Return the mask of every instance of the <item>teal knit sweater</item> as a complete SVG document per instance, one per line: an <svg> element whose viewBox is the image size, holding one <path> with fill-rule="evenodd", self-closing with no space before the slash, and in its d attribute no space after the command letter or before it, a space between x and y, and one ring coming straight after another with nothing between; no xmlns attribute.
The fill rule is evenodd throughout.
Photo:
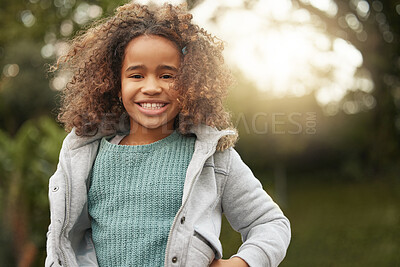
<svg viewBox="0 0 400 267"><path fill-rule="evenodd" d="M89 213L92 219L92 234L99 266L163 266L168 235L175 216L181 205L186 170L194 152L195 137L185 137L175 131L167 137L152 144L135 146L115 145L103 138L92 171L90 188L88 194L88 203Z"/></svg>

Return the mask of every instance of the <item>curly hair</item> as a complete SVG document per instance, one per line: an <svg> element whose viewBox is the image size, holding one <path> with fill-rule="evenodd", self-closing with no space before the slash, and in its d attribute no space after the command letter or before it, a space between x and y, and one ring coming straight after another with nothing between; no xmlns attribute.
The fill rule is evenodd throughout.
<svg viewBox="0 0 400 267"><path fill-rule="evenodd" d="M58 120L63 124L66 131L71 131L75 127L76 134L82 136L94 135L97 131L114 132L126 125L128 115L120 103L118 95L121 89L121 69L125 54L125 48L132 39L142 35L155 35L164 37L176 44L181 49L185 48L186 52L181 58L181 64L175 82L174 88L179 94L178 101L180 105L180 112L176 120L176 129L182 134L188 134L191 126L202 123L220 129L233 129L229 112L225 110L222 100L226 97L228 87L231 83L231 74L225 66L222 54L223 42L191 22L192 16L186 9L185 5L174 6L170 4L165 4L161 6L128 3L116 9L115 15L107 19L100 20L71 40L69 49L64 56L60 57L54 69L71 71L72 76L61 95L62 100ZM217 150L223 150L235 144L238 135L230 135L222 138L217 145Z"/></svg>

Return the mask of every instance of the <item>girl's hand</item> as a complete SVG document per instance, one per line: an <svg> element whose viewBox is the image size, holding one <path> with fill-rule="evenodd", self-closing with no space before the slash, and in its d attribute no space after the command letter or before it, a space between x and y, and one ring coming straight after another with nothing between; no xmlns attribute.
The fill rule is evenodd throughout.
<svg viewBox="0 0 400 267"><path fill-rule="evenodd" d="M249 266L245 261L238 257L233 257L233 258L226 260L218 259L220 260L215 260L211 263L210 267L249 267Z"/></svg>

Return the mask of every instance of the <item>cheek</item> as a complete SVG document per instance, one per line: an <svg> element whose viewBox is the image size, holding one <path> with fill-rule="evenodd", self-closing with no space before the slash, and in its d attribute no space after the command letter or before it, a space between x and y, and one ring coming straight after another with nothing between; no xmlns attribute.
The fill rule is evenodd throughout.
<svg viewBox="0 0 400 267"><path fill-rule="evenodd" d="M170 94L173 99L177 99L179 95L178 91L174 89L170 89Z"/></svg>
<svg viewBox="0 0 400 267"><path fill-rule="evenodd" d="M136 89L133 83L128 80L129 79L123 79L125 80L121 80L121 84L120 93L119 93L122 98L127 97L131 97L134 93L135 95Z"/></svg>
<svg viewBox="0 0 400 267"><path fill-rule="evenodd" d="M179 105L178 98L179 94L177 90L171 89L170 90L169 94L172 101L174 101L174 102L178 107Z"/></svg>
<svg viewBox="0 0 400 267"><path fill-rule="evenodd" d="M174 84L174 82L173 82L168 85L169 87L167 93L168 91L168 95L171 96L169 97L175 100L178 98L179 94L178 90L174 89L173 90Z"/></svg>

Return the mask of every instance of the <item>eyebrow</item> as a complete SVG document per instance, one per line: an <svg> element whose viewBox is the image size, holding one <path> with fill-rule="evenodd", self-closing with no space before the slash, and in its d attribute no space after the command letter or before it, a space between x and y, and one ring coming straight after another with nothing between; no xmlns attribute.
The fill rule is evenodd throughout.
<svg viewBox="0 0 400 267"><path fill-rule="evenodd" d="M159 70L164 70L164 69L173 71L178 72L178 69L176 67L168 65L158 65L156 69ZM125 71L125 72L132 71L139 69L146 69L145 65L131 65L133 66L129 66Z"/></svg>
<svg viewBox="0 0 400 267"><path fill-rule="evenodd" d="M125 72L130 71L136 70L139 69L143 69L147 68L143 65L131 65L133 66L129 66L125 71Z"/></svg>
<svg viewBox="0 0 400 267"><path fill-rule="evenodd" d="M178 72L178 69L176 67L168 65L159 65L158 67L157 65L157 70L162 70L166 69L164 70L169 70L173 71Z"/></svg>

